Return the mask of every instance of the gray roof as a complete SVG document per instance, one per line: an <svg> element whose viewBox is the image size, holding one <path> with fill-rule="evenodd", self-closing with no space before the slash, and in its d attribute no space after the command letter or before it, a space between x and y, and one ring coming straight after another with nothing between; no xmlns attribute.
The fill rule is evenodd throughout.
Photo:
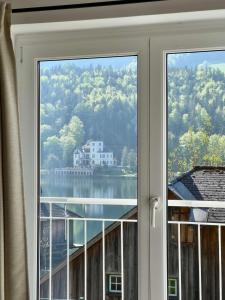
<svg viewBox="0 0 225 300"><path fill-rule="evenodd" d="M225 167L201 166L197 166L193 168L193 169L177 178L169 184L169 189L182 199L188 200L211 201L225 201ZM225 222L225 209L221 208L209 208L207 216L206 221L211 222ZM196 212L201 210L196 210L194 219L197 219L198 213Z"/></svg>
<svg viewBox="0 0 225 300"><path fill-rule="evenodd" d="M225 201L225 167L200 166L196 166L190 171L184 174L173 181L169 186L169 189L171 186L171 190L177 190L179 195L181 195L187 192L186 189L192 196L194 198L188 200L193 200L218 201Z"/></svg>

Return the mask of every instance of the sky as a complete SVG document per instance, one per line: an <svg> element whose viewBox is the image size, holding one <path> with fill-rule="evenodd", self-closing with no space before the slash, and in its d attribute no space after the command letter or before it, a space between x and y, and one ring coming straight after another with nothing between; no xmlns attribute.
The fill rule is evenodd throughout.
<svg viewBox="0 0 225 300"><path fill-rule="evenodd" d="M120 56L122 57L117 57L97 58L75 59L66 60L50 61L41 61L40 63L40 67L43 68L50 68L57 65L57 66L69 63L70 62L73 64L77 65L79 67L87 67L92 65L94 67L99 65L107 67L107 66L111 66L115 68L119 68L129 64L129 63L137 61L137 56Z"/></svg>
<svg viewBox="0 0 225 300"><path fill-rule="evenodd" d="M224 49L219 51L203 51L182 53L168 54L167 59L168 57L168 65L171 67L194 67L200 64L210 65L225 64L225 53ZM94 67L99 65L107 67L107 66L111 66L115 68L119 68L127 65L132 62L137 62L137 56L119 56L117 57L95 58L73 59L50 61L51 60L45 61L40 61L41 68L50 68L57 65L62 65L70 63L74 64L79 67L88 67L92 65Z"/></svg>
<svg viewBox="0 0 225 300"><path fill-rule="evenodd" d="M201 64L202 65L216 65L225 64L225 51L223 50L216 50L214 51L202 51L196 52L168 54L167 58L168 60L168 65L172 67L194 67Z"/></svg>

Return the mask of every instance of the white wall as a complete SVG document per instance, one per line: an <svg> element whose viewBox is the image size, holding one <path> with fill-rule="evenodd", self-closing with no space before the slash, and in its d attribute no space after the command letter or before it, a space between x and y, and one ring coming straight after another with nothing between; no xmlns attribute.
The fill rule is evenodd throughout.
<svg viewBox="0 0 225 300"><path fill-rule="evenodd" d="M150 15L171 13L193 11L212 10L225 8L225 0L166 0L165 1L148 3L133 4L108 7L88 8L82 9L66 10L43 12L27 13L13 14L13 24L39 23L84 20L122 17L129 16ZM8 0L8 2L11 2L13 8L29 7L53 5L68 4L80 3L82 0ZM92 2L93 0L83 0L86 2ZM95 1L101 1L99 0L94 0Z"/></svg>

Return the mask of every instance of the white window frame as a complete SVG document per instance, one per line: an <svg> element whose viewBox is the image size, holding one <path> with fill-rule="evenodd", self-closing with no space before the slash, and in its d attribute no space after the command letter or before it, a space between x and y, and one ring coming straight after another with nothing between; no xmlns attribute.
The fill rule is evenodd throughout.
<svg viewBox="0 0 225 300"><path fill-rule="evenodd" d="M167 265L166 248L165 242L167 230L167 215L166 211L167 205L167 176L166 172L167 166L167 112L166 73L166 55L169 53L176 53L214 50L225 49L225 40L224 36L225 32L224 28L209 29L208 25L204 24L204 26L194 30L191 26L187 26L182 33L169 33L166 35L156 35L151 38L150 53L150 63L151 67L150 72L151 84L150 95L150 99L157 99L157 103L151 103L150 111L159 111L151 118L150 128L158 128L157 136L155 136L154 145L151 145L151 156L150 160L154 165L155 170L154 175L150 172L151 184L154 179L154 184L151 188L151 192L162 197L162 209L157 212L157 220L160 225L157 230L150 233L150 244L153 245L150 249L150 262L152 270L158 270L163 271L163 267ZM152 289L151 295L153 299L158 299L158 292L163 283L158 280L166 280L163 285L165 289L168 281L162 274L159 276L151 276L151 283L154 287L157 286L156 290ZM182 275L180 270L178 281L178 291L179 299L182 300ZM158 256L162 258L163 266L158 262ZM201 297L201 287L199 290L200 300L204 300ZM161 299L166 299L165 293ZM155 135L154 129L150 134ZM157 149L162 152L157 154ZM198 273L201 274L201 268ZM181 268L181 263L178 267Z"/></svg>
<svg viewBox="0 0 225 300"><path fill-rule="evenodd" d="M122 291L122 276L119 274L110 274L109 277L109 292L112 293L121 293ZM111 288L113 286L111 285L116 285L116 286L120 285L121 286L121 290L115 290ZM117 281L117 278L120 278L121 282L119 284ZM114 277L116 280L115 284L114 282L113 284L112 280Z"/></svg>
<svg viewBox="0 0 225 300"><path fill-rule="evenodd" d="M149 179L149 105L149 39L143 36L138 37L119 35L112 38L108 35L97 37L93 35L93 32L89 32L86 38L81 38L76 32L67 34L62 43L62 34L56 34L52 41L52 34L39 37L22 38L17 40L16 47L19 51L17 53L18 76L19 94L19 104L21 128L22 148L22 153L24 161L25 193L28 236L28 244L29 272L31 295L31 299L36 299L37 291L37 280L36 276L38 268L37 263L37 221L36 223L38 213L37 207L38 199L38 189L37 185L38 175L38 166L37 162L38 154L38 84L37 64L38 60L92 57L104 57L116 55L138 55L138 125L139 131L138 135L139 145L139 160L138 164L141 171L138 180L138 199L140 199L138 203L138 238L139 242L138 251L139 255L138 260L139 277L138 282L138 287L139 299L148 299L149 297L149 238Z"/></svg>
<svg viewBox="0 0 225 300"><path fill-rule="evenodd" d="M140 83L139 90L139 99L145 98L146 104L139 106L139 159L139 171L141 175L139 179L139 217L139 262L138 300L167 300L167 265L166 198L167 194L166 181L166 126L165 53L179 50L216 48L224 48L225 42L221 37L225 36L224 31L224 22L216 20L216 12L211 12L211 20L215 17L215 21L207 21L209 14L204 14L206 21L202 20L201 23L190 14L173 17L180 22L184 19L188 22L183 24L149 25L140 27L100 29L48 33L48 26L45 27L46 32L41 34L30 33L24 34L24 30L16 30L18 35L14 36L18 74L19 98L19 105L25 185L26 213L27 217L30 290L31 299L36 300L36 289L37 259L36 255L37 243L37 225L35 221L37 214L37 155L37 114L37 71L34 62L43 58L88 57L100 55L139 53L142 57L139 69L139 77L144 78ZM149 197L158 194L162 200L156 215L156 228L150 227ZM72 45L76 51L72 51L68 44ZM141 176L145 178L144 182L140 180ZM150 57L149 54L149 39L150 41ZM162 20L159 15L159 22Z"/></svg>

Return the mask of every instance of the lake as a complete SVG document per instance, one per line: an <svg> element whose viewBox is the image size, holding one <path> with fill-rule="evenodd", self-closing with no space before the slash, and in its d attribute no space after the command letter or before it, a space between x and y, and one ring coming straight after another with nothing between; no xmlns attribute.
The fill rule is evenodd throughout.
<svg viewBox="0 0 225 300"><path fill-rule="evenodd" d="M134 207L132 206L123 205L122 199L137 199L137 179L133 177L98 176L67 176L45 175L41 175L41 183L42 197L69 197L92 198L108 198L110 199L117 198L121 199L121 205L94 205L72 204L67 206L68 209L76 213L80 216L86 217L105 218L117 218L122 216Z"/></svg>
<svg viewBox="0 0 225 300"><path fill-rule="evenodd" d="M70 197L93 198L119 198L123 199L130 198L137 198L137 178L133 177L127 177L105 176L65 176L45 175L41 175L41 197Z"/></svg>

